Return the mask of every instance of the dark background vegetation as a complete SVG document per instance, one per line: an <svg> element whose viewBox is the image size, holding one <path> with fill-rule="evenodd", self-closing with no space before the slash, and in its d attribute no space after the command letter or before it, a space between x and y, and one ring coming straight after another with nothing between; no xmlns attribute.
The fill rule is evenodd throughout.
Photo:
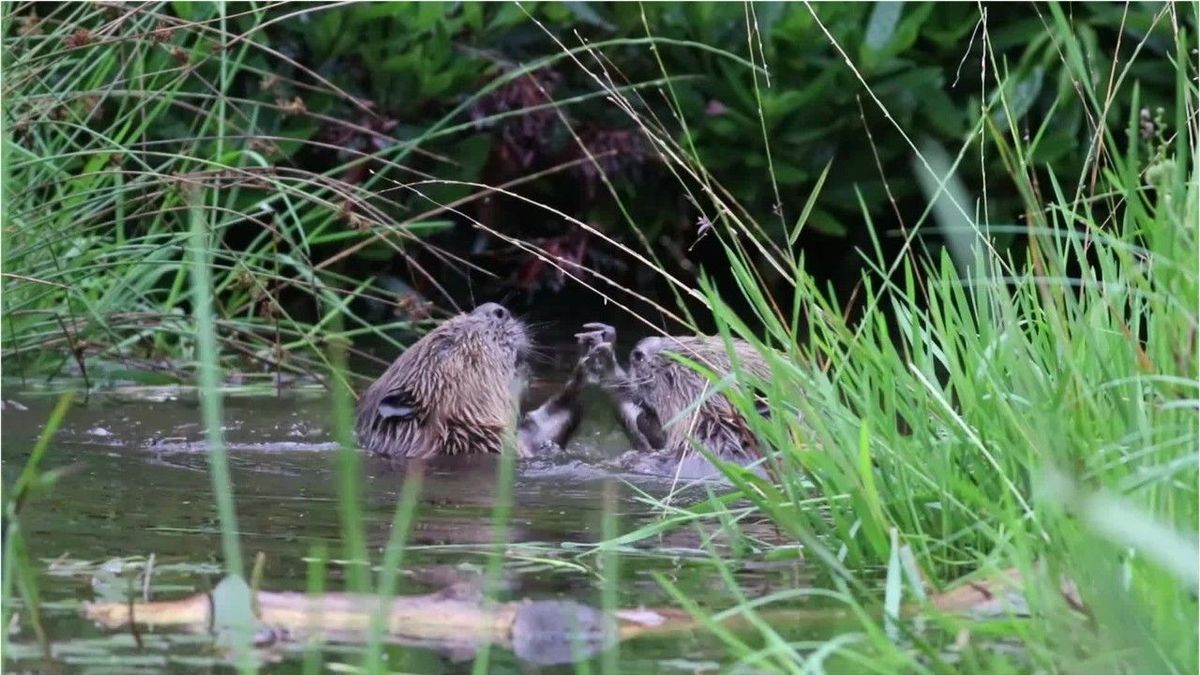
<svg viewBox="0 0 1200 675"><path fill-rule="evenodd" d="M530 318L580 323L607 311L601 297L570 280L546 258L589 278L596 273L637 294L622 301L665 325L636 295L672 305L659 272L543 207L549 206L640 252L647 244L660 266L691 284L704 272L729 285L725 252L705 226L720 215L684 188L635 120L612 102L592 76L603 72L635 102L642 120L656 120L779 244L803 255L807 270L848 305L876 231L887 260L901 251L902 233L919 224L929 204L916 184L913 143L931 141L964 158L957 174L972 191L988 198L974 205L980 222L1020 226L1026 219L1003 152L963 143L1002 87L1009 105L989 107L983 143L1007 133L1010 113L1019 129L1038 131L1030 160L1039 177L1079 175L1096 132L1044 7L1035 4L847 3L564 3L396 3L228 5L223 23L209 3L167 3L140 10L104 4L85 14L51 2L9 8L7 63L44 81L69 77L52 66L55 57L73 65L99 49L128 50L121 67L187 75L133 144L248 166L280 181L295 171L340 188L296 218L300 231L275 240L271 255L288 254L289 241L304 240L304 256L341 292L361 296L352 307L367 323L418 316L500 299ZM58 100L32 99L7 106L6 119L15 143L37 151L39 135L56 126L105 129L119 118L121 94L102 80L59 88ZM1144 42L1159 6L1090 3L1065 6L1095 82L1112 81L1114 54ZM1127 111L1137 90L1152 133L1156 111L1173 103L1174 75L1161 65L1173 48L1161 30L1141 46L1155 57L1136 60L1111 109ZM218 284L218 298L269 321L275 312L312 322L327 310L311 287L278 280L238 301L229 298L251 284ZM254 211L279 185L242 179L225 210L249 215L219 228L220 246L232 252L258 248L267 222ZM218 139L197 124L212 115L217 85L224 85L230 127ZM789 241L796 219L827 165L829 175L799 237ZM114 241L111 210L70 225ZM213 54L254 43L235 72L222 72ZM912 253L934 255L941 244L936 228L926 225ZM61 157L65 174L94 170L94 156ZM139 217L162 214L130 207L121 234L137 233ZM50 203L53 189L41 182L17 197ZM464 184L505 185L530 201L498 195ZM136 172L132 156L107 158L108 171ZM42 50L36 59L21 60L21 44ZM66 255L79 240L64 236L57 256ZM143 78L148 97L162 84ZM855 65L849 68L825 29ZM79 351L79 335L60 344Z"/></svg>
<svg viewBox="0 0 1200 675"><path fill-rule="evenodd" d="M831 176L796 246L807 254L809 270L848 295L862 268L856 247L870 249L862 208L881 231L892 232L917 221L927 204L914 182L910 146L867 96L803 4L569 3L555 4L366 4L306 12L273 25L265 34L272 46L324 76L370 108L366 112L332 96L307 96L301 88L279 83L269 95L288 100L299 97L309 112L331 118L326 123L304 116L278 120L277 134L327 138L335 144L362 147L415 139L498 73L561 51L585 41L662 36L710 45L768 65L770 86L759 76L778 201L761 150L763 143L752 69L694 48L662 46L661 67L645 44L605 49L615 83L639 83L670 75L698 156L717 181L782 243L825 164L832 162ZM1092 132L1061 54L1046 30L1047 14L1033 3L986 4L987 34L982 34L980 7L969 3L823 3L812 7L847 51L871 89L911 138L930 136L957 152L980 108L983 39L991 41L1023 128L1036 127L1055 105L1061 107L1031 160L1055 175L1078 176ZM591 164L579 145L598 156L642 232L669 268L686 277L701 268L717 273L725 257L712 237L696 243L700 218L711 217L684 194L631 119L602 97L583 103L528 112L421 146L446 160L418 157L412 167L439 177L496 185L542 170L555 173L514 189L536 201L553 206L633 246L637 244ZM659 281L608 246L539 208L501 197L465 209L470 216L497 230L577 261L628 286L650 289ZM432 236L433 242L497 274L493 281L474 277L476 295L492 298L517 290L512 302L536 307L564 285L554 269L457 219L454 227ZM565 59L502 87L471 106L457 121L584 96L599 87L572 62ZM1108 78L1118 41L1137 42L1151 22L1153 7L1090 3L1069 7L1096 77ZM986 152L988 162L966 161L960 175L975 189L990 175L988 215L992 223L1021 223L1020 203L996 152ZM1143 104L1151 110L1173 103L1174 76L1145 59L1131 74L1143 83ZM362 269L400 276L431 298L435 294L387 250L355 256ZM273 160L326 168L337 163L333 152L282 152ZM642 88L641 99L656 117L670 120L664 88ZM466 195L469 189L448 187L430 196L446 202ZM262 83L248 77L239 96L263 96ZM460 302L469 291L459 275L446 272ZM1172 48L1165 36L1145 46L1166 55ZM399 198L407 208L426 208L422 196ZM306 81L296 69L277 73L287 80ZM748 42L749 10L759 29ZM379 135L346 128L348 120Z"/></svg>
<svg viewBox="0 0 1200 675"><path fill-rule="evenodd" d="M684 654L738 667L857 672L1197 672L1197 223L1196 4L288 4L2 3L2 339L6 418L21 433L5 444L4 467L24 463L5 510L3 627L19 607L19 632L2 637L33 655L31 624L44 654L71 659L39 624L38 584L47 581L47 618L75 615L85 570L60 552L92 539L99 559L156 547L127 524L183 516L157 554L194 559L193 540L213 549L217 521L229 573L267 536L276 576L280 558L304 562L309 587L393 591L394 573L424 560L487 565L487 578L551 577L554 597L600 595L604 609L669 601L712 629L719 617L745 616L753 642L729 625L709 631L725 648ZM771 369L767 379L736 365L705 393L724 396L764 456L766 476L722 461L728 486L687 487L606 492L601 504L557 485L575 469L515 481L513 453L501 455L494 492L471 471L467 501L443 500L432 471L365 472L352 438L350 389L379 373L415 333L411 320L500 299L547 331L640 315L638 330L719 330L746 340ZM280 469L298 490L290 505L324 514L304 519L256 476L265 445L307 446L326 429L342 448ZM416 508L472 534L488 522L499 548L403 546ZM204 509L205 496L152 485L120 458L190 481L179 469L208 463L217 515ZM298 379L333 384L311 407L259 395ZM7 408L44 382L66 393L55 410ZM515 510L527 485L550 529L512 549L540 516ZM86 390L121 385L120 395L76 408L74 371ZM104 647L90 626L79 625L90 664ZM270 439L229 467L238 438ZM40 497L53 485L78 510L65 513ZM750 590L769 569L788 575L782 586ZM608 452L597 435L567 465ZM709 600L723 584L738 604L730 613ZM966 601L959 616L931 606L950 595ZM630 652L607 651L604 673L628 664ZM310 494L292 479L298 470L330 492ZM374 361L347 375L342 350ZM687 317L678 294L713 308ZM579 509L540 501L544 485ZM387 530L378 585L370 565ZM154 643L173 652L184 645L164 634ZM144 397L182 400L144 407Z"/></svg>

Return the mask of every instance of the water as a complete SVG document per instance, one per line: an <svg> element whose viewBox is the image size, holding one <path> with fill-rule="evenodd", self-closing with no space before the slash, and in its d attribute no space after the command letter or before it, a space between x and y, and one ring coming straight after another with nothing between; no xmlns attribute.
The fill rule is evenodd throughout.
<svg viewBox="0 0 1200 675"><path fill-rule="evenodd" d="M53 659L66 672L180 672L220 662L207 634L184 630L105 631L80 616L81 602L143 596L166 601L209 590L221 580L220 539L195 396L168 389L100 393L73 407L48 452L43 469L66 469L54 486L25 503L21 521L36 568L43 621ZM272 395L226 396L226 429L244 559L266 555L262 590L303 591L312 556L327 555L325 590L342 591L344 582L328 399L321 391L295 390L281 398ZM665 479L613 476L598 466L624 448L618 429L605 415L586 421L570 450L574 460L518 465L500 599L572 600L599 608L602 575L593 544L600 539L605 489L614 490L621 533L657 522L663 513L639 498L640 491L684 505L706 497L705 486L681 489ZM703 607L716 612L739 602L715 572L705 546L709 543L730 563L744 598L812 584L802 564L764 562L764 547L752 539L733 541L707 527L684 526L630 545L620 555L619 607L676 607L653 575L662 572ZM492 554L496 459L479 460L428 467L404 566L403 593L426 593L475 576ZM665 638L640 638L620 644L621 671L700 672L729 661L722 644L698 630ZM404 465L365 459L361 494L368 544L374 562L380 561L404 477ZM0 427L4 486L10 489L55 401L46 394L17 394L6 388L5 397L19 399L29 410L4 410ZM406 672L458 672L470 669L473 649L390 644L388 668ZM9 638L6 668L40 668L45 665L26 608L18 604L19 620ZM358 664L358 645L328 644L320 651L325 663ZM509 650L494 649L491 672L526 672L531 666ZM279 672L298 670L305 651L296 645L271 652ZM764 542L775 539L769 526L749 530ZM155 566L148 582L139 574L152 554Z"/></svg>

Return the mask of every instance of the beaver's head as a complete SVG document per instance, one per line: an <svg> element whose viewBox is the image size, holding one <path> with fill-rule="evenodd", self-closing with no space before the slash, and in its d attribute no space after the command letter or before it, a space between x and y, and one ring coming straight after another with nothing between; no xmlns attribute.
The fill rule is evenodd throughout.
<svg viewBox="0 0 1200 675"><path fill-rule="evenodd" d="M376 454L416 456L470 452L498 452L501 434L512 425L526 377L531 343L526 325L498 303L486 303L467 313L449 319L408 348L364 394L359 405L358 428L361 441Z"/></svg>
<svg viewBox="0 0 1200 675"><path fill-rule="evenodd" d="M630 381L636 385L660 387L673 385L678 378L692 373L671 355L676 354L697 361L693 346L687 338L669 337L647 337L639 341L630 353L628 360Z"/></svg>
<svg viewBox="0 0 1200 675"><path fill-rule="evenodd" d="M732 370L727 344L720 337L681 336L677 337L651 337L641 340L629 354L629 381L637 388L643 402L661 421L666 435L661 445L684 452L691 448L693 439L718 454L725 456L741 455L754 444L754 439L746 437L745 424L737 410L706 375L681 362L679 358L696 363L703 369L723 376ZM745 342L733 340L731 344L741 368L765 380L769 378L770 370L757 350Z"/></svg>
<svg viewBox="0 0 1200 675"><path fill-rule="evenodd" d="M444 322L422 340L428 358L434 358L448 365L475 371L482 366L497 374L508 369L517 374L527 366L531 345L528 328L501 305L496 303L484 303L470 312L459 315Z"/></svg>

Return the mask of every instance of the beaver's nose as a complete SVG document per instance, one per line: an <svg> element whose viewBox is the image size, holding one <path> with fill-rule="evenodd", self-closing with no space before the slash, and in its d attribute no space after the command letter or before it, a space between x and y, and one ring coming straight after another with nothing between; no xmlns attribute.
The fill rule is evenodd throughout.
<svg viewBox="0 0 1200 675"><path fill-rule="evenodd" d="M473 312L480 316L486 316L501 320L508 318L509 314L507 310L501 305L497 303L493 303L489 302L479 306Z"/></svg>

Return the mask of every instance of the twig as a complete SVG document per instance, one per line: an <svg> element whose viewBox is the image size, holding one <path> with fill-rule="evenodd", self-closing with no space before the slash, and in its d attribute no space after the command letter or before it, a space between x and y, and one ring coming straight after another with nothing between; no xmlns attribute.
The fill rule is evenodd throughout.
<svg viewBox="0 0 1200 675"><path fill-rule="evenodd" d="M150 602L150 586L155 560L155 555L152 551L147 560L146 567L144 572L143 581L142 597L144 602Z"/></svg>
<svg viewBox="0 0 1200 675"><path fill-rule="evenodd" d="M84 400L86 403L90 390L90 381L88 375L85 361L82 357L82 350L63 322L61 316L56 312L53 316L59 325L67 341L70 352L80 369L84 381L85 389Z"/></svg>

